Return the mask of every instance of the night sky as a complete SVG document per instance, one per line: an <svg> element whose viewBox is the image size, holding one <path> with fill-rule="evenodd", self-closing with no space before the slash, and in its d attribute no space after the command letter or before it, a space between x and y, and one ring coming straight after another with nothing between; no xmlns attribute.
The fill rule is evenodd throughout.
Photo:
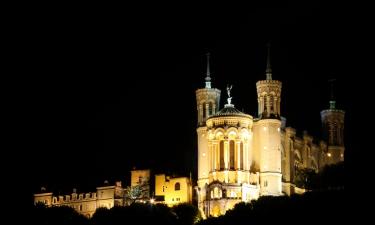
<svg viewBox="0 0 375 225"><path fill-rule="evenodd" d="M257 109L255 82L265 78L266 54L266 43L271 42L271 59L274 79L283 81L281 111L283 116L287 118L287 126L295 127L300 135L304 130L319 137L321 128L320 111L328 107L329 95L328 79L337 78L335 91L338 107L346 111L346 122L345 139L347 150L346 161L352 149L358 146L354 140L355 119L353 90L350 84L347 53L351 51L346 38L349 32L345 15L333 5L327 5L322 1L309 1L302 3L292 1L275 5L218 5L131 6L114 9L89 6L66 10L53 10L35 15L35 20L25 22L25 33L29 38L24 42L28 63L23 65L29 74L25 80L28 88L23 97L25 101L22 116L25 120L25 156L23 160L28 165L30 192L37 190L42 184L55 191L70 190L75 187L91 191L106 178L111 182L119 179L129 183L130 168L150 168L157 172L175 173L188 176L190 171L196 176L197 158L195 89L204 87L206 59L205 54L208 50L211 54L212 87L222 89L221 108L226 98L225 86L232 83L233 102L238 109L255 116Z"/></svg>

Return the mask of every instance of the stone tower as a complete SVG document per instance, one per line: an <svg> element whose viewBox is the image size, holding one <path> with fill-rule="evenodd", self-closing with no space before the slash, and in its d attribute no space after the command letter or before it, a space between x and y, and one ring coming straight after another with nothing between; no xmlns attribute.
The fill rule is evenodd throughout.
<svg viewBox="0 0 375 225"><path fill-rule="evenodd" d="M207 134L206 121L208 117L215 114L219 110L220 96L221 90L211 87L210 66L209 62L210 58L209 52L207 55L207 68L205 82L205 88L200 89L196 90L196 95L198 118L198 126L197 130L198 140L198 187L200 188L208 183L209 166L208 151L208 147Z"/></svg>
<svg viewBox="0 0 375 225"><path fill-rule="evenodd" d="M272 80L272 71L270 61L270 48L268 45L268 51L266 73L266 80L261 80L256 83L258 100L258 112L259 120L254 125L254 139L258 140L255 150L257 157L257 167L259 167L260 175L260 195L281 195L282 191L281 155L281 148L280 129L281 125L280 114L281 89L282 83L276 80Z"/></svg>
<svg viewBox="0 0 375 225"><path fill-rule="evenodd" d="M209 116L213 115L219 110L220 96L221 91L219 89L213 88L211 87L210 66L209 62L210 56L209 52L208 54L207 52L207 68L205 82L205 88L200 89L196 90L197 109L198 115L198 127L202 127L206 126L206 120Z"/></svg>
<svg viewBox="0 0 375 225"><path fill-rule="evenodd" d="M328 147L327 151L326 164L332 164L337 163L344 160L344 149L345 151L344 142L344 120L345 112L342 110L336 109L336 101L333 92L333 80L331 80L331 97L329 102L330 108L322 111L321 112L321 118L323 130L323 134L324 138L327 143Z"/></svg>

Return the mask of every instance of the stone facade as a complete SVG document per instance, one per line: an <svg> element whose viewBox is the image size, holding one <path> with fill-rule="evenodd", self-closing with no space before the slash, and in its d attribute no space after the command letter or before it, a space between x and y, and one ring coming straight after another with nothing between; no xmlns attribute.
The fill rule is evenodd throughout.
<svg viewBox="0 0 375 225"><path fill-rule="evenodd" d="M186 177L171 177L164 174L156 174L155 177L155 199L162 199L157 201L158 203L162 203L166 204L170 207L181 203L192 203L192 183L190 179Z"/></svg>
<svg viewBox="0 0 375 225"><path fill-rule="evenodd" d="M315 139L305 131L302 137L296 136L296 129L289 127L285 127L286 119L280 116L281 93L282 83L276 80L272 80L272 72L268 58L266 73L266 79L256 82L258 109L258 117L255 118L236 109L231 103L231 98L228 91L228 102L221 111L217 108L220 96L220 90L211 88L211 84L196 91L198 118L198 180L195 188L198 199L198 207L204 216L218 216L223 214L237 203L250 201L266 195L278 196L283 195L290 195L294 193L301 193L305 190L296 186L296 172L304 168L310 168L317 172L326 165L336 163L344 160L344 141L343 137L344 121L344 111L336 109L332 101L330 109L321 112L324 137L325 141ZM216 107L210 110L208 102L216 102ZM202 106L208 106L206 113L202 113Z"/></svg>
<svg viewBox="0 0 375 225"><path fill-rule="evenodd" d="M34 205L40 202L45 204L47 206L68 206L74 208L78 212L90 218L93 215L97 208L101 207L110 208L115 205L115 186L105 186L101 187L97 187L96 192L88 193L77 193L74 190L73 193L68 195L62 195L56 196L51 193L42 193L34 194Z"/></svg>

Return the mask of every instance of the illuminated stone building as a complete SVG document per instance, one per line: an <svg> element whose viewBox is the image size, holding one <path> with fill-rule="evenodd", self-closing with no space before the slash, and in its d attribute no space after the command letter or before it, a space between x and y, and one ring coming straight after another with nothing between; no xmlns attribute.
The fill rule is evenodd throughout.
<svg viewBox="0 0 375 225"><path fill-rule="evenodd" d="M100 207L111 208L115 205L115 192L116 186L104 186L102 187L97 187L96 192L86 193L76 193L76 190L74 189L72 194L64 195L54 196L52 192L34 194L34 204L37 204L39 202L43 203L47 206L66 206L74 208L78 212L88 217L92 216L96 210L96 209Z"/></svg>
<svg viewBox="0 0 375 225"><path fill-rule="evenodd" d="M248 202L261 196L270 195L274 196L287 195L294 193L302 193L304 190L295 186L296 172L303 168L309 168L318 171L328 164L336 163L344 160L344 139L343 135L344 123L344 111L335 108L335 101L330 101L330 108L321 112L322 123L327 142L323 141L315 142L313 138L305 132L302 137L296 136L296 130L290 127L285 127L285 118L281 118L280 109L282 82L272 79L272 72L268 53L265 80L261 80L256 83L258 110L258 114L254 117L238 110L231 102L230 92L232 87L227 87L227 104L220 108L220 98L221 90L211 87L211 81L208 54L205 88L196 90L196 95L198 118L198 179L196 188L199 208L204 216L218 216L223 214L237 203L242 202Z"/></svg>
<svg viewBox="0 0 375 225"><path fill-rule="evenodd" d="M186 177L171 177L164 174L156 174L155 177L155 198L158 202L166 204L170 207L182 203L192 203L192 183L190 179Z"/></svg>
<svg viewBox="0 0 375 225"><path fill-rule="evenodd" d="M124 206L129 205L135 202L142 203L161 203L170 206L182 203L192 203L192 181L187 177L172 177L159 174L155 176L155 191L151 194L151 186L150 184L151 170L137 170L135 169L131 171L130 187L122 187L121 181L115 182L115 185L109 185L107 181L105 181L105 186L99 187L96 188L96 192L83 193L77 193L77 189L73 189L73 193L64 195L55 195L51 192L47 192L43 187L40 193L34 194L34 204L42 203L49 207L56 206L66 206L74 208L78 212L88 217L92 217L97 208L103 207L107 208L111 208L114 206Z"/></svg>

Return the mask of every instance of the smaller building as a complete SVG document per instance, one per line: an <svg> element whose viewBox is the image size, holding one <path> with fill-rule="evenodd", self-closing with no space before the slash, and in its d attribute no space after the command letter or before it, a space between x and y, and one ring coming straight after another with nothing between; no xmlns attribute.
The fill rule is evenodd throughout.
<svg viewBox="0 0 375 225"><path fill-rule="evenodd" d="M186 177L171 177L164 174L156 174L155 177L155 198L158 203L163 203L171 207L178 204L183 203L192 203L192 183L190 179Z"/></svg>
<svg viewBox="0 0 375 225"><path fill-rule="evenodd" d="M172 206L181 203L192 203L192 181L187 177L171 177L160 174L155 176L155 197L151 199L151 179L151 170L132 170L131 173L130 186L124 188L121 181L116 181L114 186L110 186L106 180L104 186L96 188L96 192L82 193L78 193L75 188L71 194L63 195L55 195L51 192L46 192L45 188L42 188L41 193L34 194L34 204L42 203L49 207L58 206L66 206L74 208L77 212L90 218L98 208L103 207L110 209L115 206L124 206L132 204L135 202L142 203L163 203L171 207Z"/></svg>
<svg viewBox="0 0 375 225"><path fill-rule="evenodd" d="M56 196L51 192L34 194L34 204L42 203L49 207L54 206L66 206L74 208L78 212L88 217L92 217L96 210L96 209L100 207L111 208L114 206L115 198L115 186L104 186L102 187L97 187L97 192L81 193L77 194L76 189L73 189L73 193L68 195L60 195Z"/></svg>

